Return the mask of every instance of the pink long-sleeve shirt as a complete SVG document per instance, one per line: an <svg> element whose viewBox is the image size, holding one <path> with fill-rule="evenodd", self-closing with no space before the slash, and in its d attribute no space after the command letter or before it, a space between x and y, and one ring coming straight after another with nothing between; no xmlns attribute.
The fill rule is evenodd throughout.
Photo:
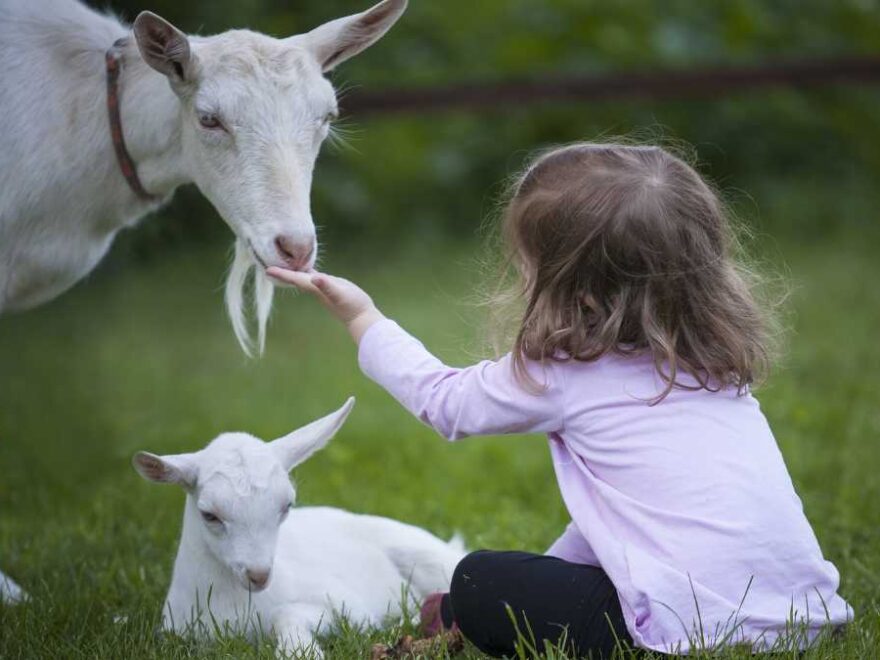
<svg viewBox="0 0 880 660"><path fill-rule="evenodd" d="M746 643L761 651L772 646L793 620L805 633L805 645L826 625L840 626L852 618L852 610L837 593L840 578L834 566L824 559L757 399L732 389L716 392L675 389L658 405L648 404L664 387L649 358L608 356L590 363L572 361L527 367L547 388L539 394L531 394L514 380L510 356L464 368L447 367L393 321L381 320L369 328L360 341L359 359L362 370L420 419L451 441L472 435L542 432L547 434L560 490L573 521L547 553L570 561L601 566L615 585L630 635L639 647L668 652L687 652L695 639L701 648L724 643Z"/></svg>

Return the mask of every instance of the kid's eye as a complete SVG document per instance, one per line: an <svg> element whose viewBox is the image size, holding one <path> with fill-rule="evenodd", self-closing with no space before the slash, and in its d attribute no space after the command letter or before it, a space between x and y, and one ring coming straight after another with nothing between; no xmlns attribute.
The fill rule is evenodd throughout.
<svg viewBox="0 0 880 660"><path fill-rule="evenodd" d="M204 112L200 112L198 116L199 122L203 128L211 130L225 130L224 126L217 115L213 113Z"/></svg>
<svg viewBox="0 0 880 660"><path fill-rule="evenodd" d="M221 522L219 517L212 513L207 511L200 511L200 514L204 521L208 523L217 523Z"/></svg>
<svg viewBox="0 0 880 660"><path fill-rule="evenodd" d="M326 125L331 124L338 119L338 114L335 112L328 112L324 117L322 123Z"/></svg>
<svg viewBox="0 0 880 660"><path fill-rule="evenodd" d="M293 503L291 502L290 502L282 509L281 514L282 518L287 516L290 511L293 507Z"/></svg>

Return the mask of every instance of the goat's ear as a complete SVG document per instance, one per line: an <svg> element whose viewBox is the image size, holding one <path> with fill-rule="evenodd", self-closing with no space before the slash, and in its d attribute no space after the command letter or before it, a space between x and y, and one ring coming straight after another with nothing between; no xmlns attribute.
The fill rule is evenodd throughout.
<svg viewBox="0 0 880 660"><path fill-rule="evenodd" d="M192 80L195 62L187 36L181 31L163 18L149 11L143 11L136 18L133 25L133 31L141 56L147 64L157 71L165 75L174 83L180 84Z"/></svg>
<svg viewBox="0 0 880 660"><path fill-rule="evenodd" d="M355 401L354 397L350 397L341 408L330 414L271 442L271 446L283 466L288 470L304 462L313 454L324 447L340 428L353 408Z"/></svg>
<svg viewBox="0 0 880 660"><path fill-rule="evenodd" d="M371 8L361 13L334 20L322 25L306 34L293 38L298 40L302 39L307 49L315 55L324 72L329 71L339 64L369 47L384 35L400 17L406 9L408 0L384 0Z"/></svg>
<svg viewBox="0 0 880 660"><path fill-rule="evenodd" d="M168 455L160 456L147 452L140 451L134 456L132 462L135 469L144 479L158 483L170 483L179 485L187 489L192 488L195 484L197 476L196 464L191 454Z"/></svg>

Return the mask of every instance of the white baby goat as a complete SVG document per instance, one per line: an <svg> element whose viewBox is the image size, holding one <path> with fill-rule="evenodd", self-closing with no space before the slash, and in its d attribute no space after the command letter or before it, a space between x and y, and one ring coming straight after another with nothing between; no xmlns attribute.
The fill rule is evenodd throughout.
<svg viewBox="0 0 880 660"><path fill-rule="evenodd" d="M355 514L328 507L293 508L295 492L287 473L324 446L341 426L355 403L352 397L339 410L268 444L246 433L224 433L199 452L161 457L141 451L134 458L135 469L149 481L180 484L187 492L182 532L171 584L162 615L165 629L207 635L216 630L215 623L234 632L274 635L282 652L309 649L320 655L314 636L321 625L331 625L335 613L343 613L352 622L378 626L387 615L398 616L405 588L417 600L430 593L448 589L453 570L464 554L464 548L456 541L448 543L419 528L385 518Z"/></svg>

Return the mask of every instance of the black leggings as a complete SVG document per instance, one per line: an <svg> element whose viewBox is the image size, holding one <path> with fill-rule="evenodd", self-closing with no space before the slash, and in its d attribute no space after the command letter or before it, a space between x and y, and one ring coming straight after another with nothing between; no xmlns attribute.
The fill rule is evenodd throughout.
<svg viewBox="0 0 880 660"><path fill-rule="evenodd" d="M458 565L454 573L449 594L442 600L441 613L447 628L456 622L465 637L484 653L496 657L515 655L517 633L507 607L512 610L518 629L527 640L535 639L537 652L544 652L544 639L557 644L564 639L566 652L573 650L578 658L610 658L618 641L631 648L632 642L624 622L617 593L606 573L599 567L571 563L554 557L520 552L500 552L481 550L467 555Z"/></svg>

